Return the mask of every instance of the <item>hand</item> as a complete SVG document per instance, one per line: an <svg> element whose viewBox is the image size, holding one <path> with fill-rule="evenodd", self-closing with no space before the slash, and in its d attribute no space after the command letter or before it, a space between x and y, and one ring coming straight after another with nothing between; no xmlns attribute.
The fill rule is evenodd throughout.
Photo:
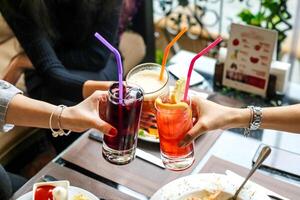
<svg viewBox="0 0 300 200"><path fill-rule="evenodd" d="M6 68L2 79L14 85L16 84L22 74L25 69L33 69L33 66L31 62L25 53L21 53L14 57Z"/></svg>
<svg viewBox="0 0 300 200"><path fill-rule="evenodd" d="M117 134L117 130L108 123L104 121L104 114L106 109L107 99L107 91L96 91L86 99L80 103L75 106L66 108L63 112L62 115L61 123L63 127L61 128L72 130L76 132L82 132L90 128L95 128L107 135L113 136Z"/></svg>
<svg viewBox="0 0 300 200"><path fill-rule="evenodd" d="M83 86L83 90L82 93L84 98L86 98L92 94L96 91L98 90L107 91L109 88L114 82L112 81L97 81L89 80L85 82Z"/></svg>
<svg viewBox="0 0 300 200"><path fill-rule="evenodd" d="M191 97L192 103L193 116L196 117L196 122L192 129L190 129L184 138L179 142L179 146L185 146L201 135L208 131L219 129L226 129L234 127L243 127L247 126L247 122L249 125L250 113L248 109L240 109L223 106L197 96Z"/></svg>

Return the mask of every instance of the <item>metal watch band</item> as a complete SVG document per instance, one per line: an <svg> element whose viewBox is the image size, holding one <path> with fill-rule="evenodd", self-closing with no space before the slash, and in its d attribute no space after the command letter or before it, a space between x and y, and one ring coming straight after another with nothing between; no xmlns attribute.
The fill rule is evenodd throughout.
<svg viewBox="0 0 300 200"><path fill-rule="evenodd" d="M248 106L247 109L248 107L251 111L251 117L249 125L249 128L245 128L244 133L244 134L246 137L249 136L251 130L255 130L259 129L260 125L261 125L262 117L262 109L261 107L253 106Z"/></svg>

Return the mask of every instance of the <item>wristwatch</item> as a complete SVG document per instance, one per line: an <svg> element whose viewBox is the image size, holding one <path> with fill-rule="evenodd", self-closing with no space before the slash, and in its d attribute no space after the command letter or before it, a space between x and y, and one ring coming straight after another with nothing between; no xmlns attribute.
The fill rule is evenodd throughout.
<svg viewBox="0 0 300 200"><path fill-rule="evenodd" d="M249 108L251 112L251 116L249 124L249 127L244 129L244 134L246 137L250 135L250 131L252 130L256 130L259 129L260 125L261 125L262 117L262 109L261 107L253 106L249 106L246 108Z"/></svg>

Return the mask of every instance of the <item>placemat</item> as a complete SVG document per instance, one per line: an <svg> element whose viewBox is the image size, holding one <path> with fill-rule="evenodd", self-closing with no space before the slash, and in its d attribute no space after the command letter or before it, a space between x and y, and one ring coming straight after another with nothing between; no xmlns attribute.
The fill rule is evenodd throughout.
<svg viewBox="0 0 300 200"><path fill-rule="evenodd" d="M129 164L121 166L114 165L109 163L102 157L101 152L102 144L88 138L89 131L73 144L62 156L63 159L69 163L69 167L77 166L92 173L109 180L127 187L135 191L150 197L154 192L167 183L177 178L184 176L189 175L197 165L203 158L212 145L213 145L220 135L222 131L214 131L203 135L196 141L195 150L195 163L189 169L179 172L173 172L169 170L160 168L152 164L138 158ZM159 145L154 143L141 143L138 147L157 156L159 155Z"/></svg>
<svg viewBox="0 0 300 200"><path fill-rule="evenodd" d="M262 186L283 196L292 200L296 200L300 199L300 187L293 185L263 174L258 171L253 176L250 180ZM226 170L230 170L241 176L245 177L248 173L249 169L243 167L230 162L219 158L214 156L212 156L201 170L200 173L220 173L224 174Z"/></svg>

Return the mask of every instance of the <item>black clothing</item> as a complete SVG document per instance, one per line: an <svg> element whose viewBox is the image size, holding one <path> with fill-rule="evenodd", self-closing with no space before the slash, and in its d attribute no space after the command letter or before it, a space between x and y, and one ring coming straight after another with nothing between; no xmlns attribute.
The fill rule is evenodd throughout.
<svg viewBox="0 0 300 200"><path fill-rule="evenodd" d="M51 24L53 27L54 36L50 33L45 32L25 10L20 6L21 0L11 0L9 1L15 10L14 12L4 6L6 0L0 0L0 11L13 31L34 66L35 70L29 70L25 73L28 92L31 97L57 104L64 101L74 104L82 100L82 89L83 85L86 80L117 80L117 66L108 49L104 46L94 37L94 33L98 32L110 42L116 46L120 8L122 4L120 0L116 0L115 7L109 12L105 10L105 4L101 4L102 7L90 9L85 11L82 7L74 6L77 1L47 1L47 7L51 16ZM80 20L85 17L85 12L90 19ZM103 16L102 12L105 12L107 16Z"/></svg>

